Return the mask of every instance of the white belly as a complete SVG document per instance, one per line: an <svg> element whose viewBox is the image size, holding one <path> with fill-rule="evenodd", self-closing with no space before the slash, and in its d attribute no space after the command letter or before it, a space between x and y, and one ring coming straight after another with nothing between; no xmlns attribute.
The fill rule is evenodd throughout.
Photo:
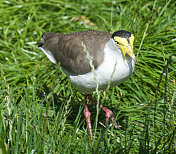
<svg viewBox="0 0 176 154"><path fill-rule="evenodd" d="M123 55L118 53L118 51L109 50L109 48L105 48L105 56L104 60L102 64L96 68L94 72L87 73L82 75L72 76L74 75L68 75L72 83L77 87L80 92L87 93L91 93L96 90L96 83L98 83L98 89L101 90L105 90L108 86L109 82L110 83L110 87L113 87L123 82L129 78L132 74L134 70L135 66L135 64L133 60L128 56L127 55L127 60L124 59ZM128 63L127 61L128 59Z"/></svg>

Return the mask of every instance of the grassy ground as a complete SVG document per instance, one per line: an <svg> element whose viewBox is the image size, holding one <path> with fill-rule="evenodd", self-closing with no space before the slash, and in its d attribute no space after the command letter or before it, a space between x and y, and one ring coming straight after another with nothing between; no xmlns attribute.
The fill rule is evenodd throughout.
<svg viewBox="0 0 176 154"><path fill-rule="evenodd" d="M97 1L89 0L45 0L41 1L37 0L0 1L0 70L1 74L0 79L0 153L106 153L176 153L176 129L175 112L176 106L175 102L176 88L175 80L176 76L176 15L176 0L157 0L153 1L147 0L135 0L105 1L101 0ZM105 92L100 92L100 100L106 106L110 108L114 111L117 121L121 129L116 131L112 124L105 129L105 115L101 110L98 120L98 124L94 138L94 144L90 144L87 128L83 114L84 99L83 95L78 92L62 72L59 67L52 64L38 48L35 42L39 41L42 33L48 31L65 33L77 31L90 30L90 29L101 30L112 33L117 30L123 29L132 32L135 36L134 49L138 61L133 76L124 83L116 87ZM89 110L92 111L92 118L93 132L95 132L96 110L95 105L90 103ZM92 95L97 99L96 92Z"/></svg>

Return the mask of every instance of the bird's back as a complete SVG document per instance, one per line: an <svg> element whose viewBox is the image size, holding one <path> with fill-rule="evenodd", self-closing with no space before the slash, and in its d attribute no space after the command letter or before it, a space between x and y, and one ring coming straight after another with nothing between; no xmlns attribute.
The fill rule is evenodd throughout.
<svg viewBox="0 0 176 154"><path fill-rule="evenodd" d="M75 32L67 34L56 33L48 32L44 34L43 35L43 42L39 45L45 50L50 51L54 58L55 58L56 62L60 62L62 67L67 71L74 75L84 74L90 72L91 70L90 62L83 47L83 45L85 46L87 51L88 51L90 56L92 59L94 67L96 68L103 62L104 58L104 48L106 44L110 39L111 38L111 34L101 31L89 30L91 31Z"/></svg>

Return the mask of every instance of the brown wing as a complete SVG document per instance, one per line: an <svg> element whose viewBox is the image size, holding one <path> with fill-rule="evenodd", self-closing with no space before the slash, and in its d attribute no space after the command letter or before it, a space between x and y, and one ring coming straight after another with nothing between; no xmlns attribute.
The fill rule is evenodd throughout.
<svg viewBox="0 0 176 154"><path fill-rule="evenodd" d="M62 67L69 72L75 75L87 73L91 71L91 69L89 61L83 48L82 43L86 46L86 48L93 60L93 64L96 69L102 62L104 58L104 49L105 45L109 40L111 36L111 34L107 33L108 32L89 30L91 31L77 32L67 34L53 33L48 32L43 35L43 38L44 42L42 46L43 48L48 50L52 53L55 58L57 62L60 62Z"/></svg>

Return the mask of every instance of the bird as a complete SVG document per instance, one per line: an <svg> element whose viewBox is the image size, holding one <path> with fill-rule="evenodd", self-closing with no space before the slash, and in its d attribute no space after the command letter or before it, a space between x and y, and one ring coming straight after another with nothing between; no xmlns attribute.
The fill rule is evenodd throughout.
<svg viewBox="0 0 176 154"><path fill-rule="evenodd" d="M108 86L110 88L118 85L126 80L133 74L137 60L133 51L134 35L128 31L122 30L116 31L112 34L104 31L92 30L87 31L75 32L65 33L67 34L62 33L46 32L42 35L42 41L38 42L38 48L43 51L48 58L52 63L56 64L60 63L61 67L63 71L73 84L77 88L79 92L83 93L85 97L85 103L84 114L86 121L91 142L93 143L93 139L91 126L91 122L90 118L91 114L89 110L88 111L87 99L97 104L97 100L93 99L92 94L98 86L98 90L106 90ZM101 109L106 112L106 123L108 124L110 118L115 124L115 128L119 128L116 122L115 123L113 112L109 109L101 105Z"/></svg>

